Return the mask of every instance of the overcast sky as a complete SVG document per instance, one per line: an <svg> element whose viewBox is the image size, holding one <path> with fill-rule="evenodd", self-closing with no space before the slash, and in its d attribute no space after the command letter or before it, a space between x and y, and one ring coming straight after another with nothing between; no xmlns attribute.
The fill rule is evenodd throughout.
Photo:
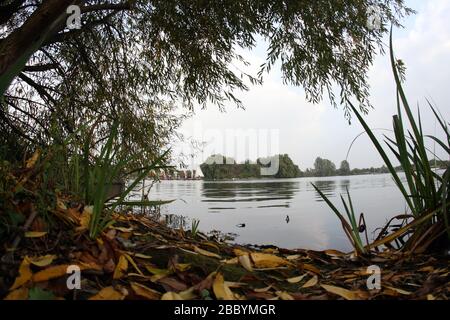
<svg viewBox="0 0 450 320"><path fill-rule="evenodd" d="M181 131L185 137L199 137L199 133L208 144L205 148L203 158L215 151L234 157L241 162L247 156L232 150L228 141L228 150L224 138L240 130L247 130L247 133L255 133L268 138L260 140L259 147L267 141L272 141L273 148L265 153L287 153L302 170L312 166L317 156L330 159L338 165L345 157L352 140L363 130L355 118L351 125L345 120L342 108L335 109L326 101L315 106L306 101L304 91L300 88L286 86L282 84L280 73L274 68L270 74L266 75L264 85L251 87L250 91L237 94L245 106L245 110L239 109L232 105L228 106L225 113L219 111L214 105L204 110L197 110L195 115L184 123ZM395 30L394 41L396 56L404 61L407 67L407 76L406 89L411 105L419 104L422 111L424 128L427 133L435 134L435 122L426 104L425 97L433 100L446 119L450 120L450 0L406 0L407 4L418 12L404 22L405 30ZM389 56L378 56L370 72L371 100L374 107L366 117L368 124L373 128L392 128L392 115L396 112L394 83L390 67ZM349 156L350 167L359 167L382 166L382 160L376 153L368 138L364 136L358 139ZM255 70L265 59L265 44L261 42L253 52L243 52ZM185 153L189 153L188 144L178 144L176 149L183 149ZM194 162L201 163L202 155L199 151ZM258 156L268 156L260 149ZM215 139L211 138L212 133L216 135Z"/></svg>

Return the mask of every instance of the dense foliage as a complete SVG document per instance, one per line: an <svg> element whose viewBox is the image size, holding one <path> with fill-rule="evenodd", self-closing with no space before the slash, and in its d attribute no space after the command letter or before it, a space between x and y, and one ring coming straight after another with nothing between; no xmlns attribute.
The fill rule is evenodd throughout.
<svg viewBox="0 0 450 320"><path fill-rule="evenodd" d="M334 102L333 84L340 86L341 98L355 97L363 111L369 107L368 96L367 72L389 24L399 24L399 19L411 12L403 4L403 0L295 1L263 0L228 1L144 0L124 1L58 0L16 0L0 2L0 96L6 89L0 111L0 131L5 143L10 142L9 136L13 134L21 145L47 145L74 132L81 124L100 118L95 133L100 142L107 136L113 119L120 121L119 133L127 153L143 152L144 160L154 159L163 145L167 145L180 120L174 113L175 104L187 106L217 104L222 108L228 99L240 105L234 94L236 90L246 89L248 81L255 83L260 82L264 73L280 61L284 82L304 87L309 100L318 102L326 91ZM237 52L238 48L254 48L259 37L268 43L267 58L257 75L248 75L237 66L244 60ZM66 29L66 7L75 3L81 7L81 29ZM380 28L374 28L367 24L374 7L379 14ZM7 155L14 155L16 141L11 142Z"/></svg>
<svg viewBox="0 0 450 320"><path fill-rule="evenodd" d="M204 178L208 180L237 179L256 178L293 178L302 176L302 172L293 162L288 155L284 154L285 155L279 155L269 158L259 159L254 163L248 160L241 164L237 163L234 159L225 157L221 155L211 155L204 163L200 165ZM262 174L261 168L273 165L278 167L275 174L269 176ZM274 162L270 162L272 159Z"/></svg>

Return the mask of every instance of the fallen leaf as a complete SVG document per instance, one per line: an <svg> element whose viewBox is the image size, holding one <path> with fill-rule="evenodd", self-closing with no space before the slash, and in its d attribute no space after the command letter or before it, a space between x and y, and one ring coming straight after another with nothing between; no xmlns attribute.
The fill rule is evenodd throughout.
<svg viewBox="0 0 450 320"><path fill-rule="evenodd" d="M247 271L252 272L253 272L253 267L250 258L248 254L246 254L238 257L238 259L240 263Z"/></svg>
<svg viewBox="0 0 450 320"><path fill-rule="evenodd" d="M131 256L137 257L136 258L146 259L150 259L153 257L144 254L138 253L129 253L129 252L127 253Z"/></svg>
<svg viewBox="0 0 450 320"><path fill-rule="evenodd" d="M95 262L79 262L79 266L81 270L93 270L102 271L103 269L103 267L97 263Z"/></svg>
<svg viewBox="0 0 450 320"><path fill-rule="evenodd" d="M175 265L175 269L179 271L183 272L190 269L191 267L192 266L188 263L176 263Z"/></svg>
<svg viewBox="0 0 450 320"><path fill-rule="evenodd" d="M116 227L114 226L110 228L123 232L128 233L133 231L134 230L133 227L126 228L124 227Z"/></svg>
<svg viewBox="0 0 450 320"><path fill-rule="evenodd" d="M249 252L238 248L234 248L233 251L234 254L238 257L244 255L248 255L249 253Z"/></svg>
<svg viewBox="0 0 450 320"><path fill-rule="evenodd" d="M159 300L161 297L161 293L155 290L149 288L141 284L135 282L131 282L131 287L135 293L137 295L145 298L151 300Z"/></svg>
<svg viewBox="0 0 450 320"><path fill-rule="evenodd" d="M359 296L357 292L355 292L339 287L328 285L323 284L323 285L320 286L322 287L329 292L340 296L347 300L358 300L359 298Z"/></svg>
<svg viewBox="0 0 450 320"><path fill-rule="evenodd" d="M195 289L196 288L192 287L188 289L180 292L178 293L180 297L184 300L192 300L196 298L198 296L194 293Z"/></svg>
<svg viewBox="0 0 450 320"><path fill-rule="evenodd" d="M55 300L56 297L55 296L53 292L46 290L43 289L39 287L34 287L29 290L29 300L40 300L38 301L47 300Z"/></svg>
<svg viewBox="0 0 450 320"><path fill-rule="evenodd" d="M292 255L286 256L286 259L290 261L297 260L301 258L301 255L297 255L299 254L295 255Z"/></svg>
<svg viewBox="0 0 450 320"><path fill-rule="evenodd" d="M46 232L30 231L27 232L26 231L24 236L27 238L39 238L44 236L48 233Z"/></svg>
<svg viewBox="0 0 450 320"><path fill-rule="evenodd" d="M31 280L33 275L32 274L30 267L30 262L27 256L25 256L19 268L19 274L15 281L10 289L10 290L14 290L20 287Z"/></svg>
<svg viewBox="0 0 450 320"><path fill-rule="evenodd" d="M85 206L83 212L80 217L79 220L80 227L84 230L89 228L89 226L91 218L93 211L93 206Z"/></svg>
<svg viewBox="0 0 450 320"><path fill-rule="evenodd" d="M4 300L28 300L28 297L29 289L25 287L21 287L11 292L6 296Z"/></svg>
<svg viewBox="0 0 450 320"><path fill-rule="evenodd" d="M275 268L277 267L291 264L289 261L275 255L263 253L250 253L251 257L255 265L255 267L260 268Z"/></svg>
<svg viewBox="0 0 450 320"><path fill-rule="evenodd" d="M413 293L411 292L397 288L388 286L383 286L387 289L388 289L392 290L400 294L405 295L410 295Z"/></svg>
<svg viewBox="0 0 450 320"><path fill-rule="evenodd" d="M116 290L111 286L107 287L106 287L99 291L96 295L92 296L89 300L123 300L125 297L122 293Z"/></svg>
<svg viewBox="0 0 450 320"><path fill-rule="evenodd" d="M183 300L183 299L178 293L172 292L166 292L166 293L162 295L161 300Z"/></svg>
<svg viewBox="0 0 450 320"><path fill-rule="evenodd" d="M114 279L119 279L123 277L126 272L128 268L128 261L125 255L121 255L114 271L113 278Z"/></svg>
<svg viewBox="0 0 450 320"><path fill-rule="evenodd" d="M194 246L194 251L200 254L205 256L212 257L216 258L221 259L221 256L215 253L210 252L197 247L198 246Z"/></svg>
<svg viewBox="0 0 450 320"><path fill-rule="evenodd" d="M319 276L315 275L307 281L302 287L303 288L307 288L315 286L318 282L318 277Z"/></svg>
<svg viewBox="0 0 450 320"><path fill-rule="evenodd" d="M289 293L282 291L277 291L276 294L281 300L295 300Z"/></svg>
<svg viewBox="0 0 450 320"><path fill-rule="evenodd" d="M128 254L124 254L125 257L135 269L139 274L143 274L141 270L138 267L134 261Z"/></svg>
<svg viewBox="0 0 450 320"><path fill-rule="evenodd" d="M206 289L208 290L210 289L212 285L214 280L217 273L216 272L212 272L204 279L198 283L194 286L194 289L201 292L202 291Z"/></svg>
<svg viewBox="0 0 450 320"><path fill-rule="evenodd" d="M154 267L149 265L145 265L145 267L148 271L154 275L158 275L165 276L172 274L172 271L167 269L162 269Z"/></svg>
<svg viewBox="0 0 450 320"><path fill-rule="evenodd" d="M33 282L39 282L46 281L63 276L67 274L67 268L70 266L66 264L64 265L59 265L50 267L38 272L34 274L32 278Z"/></svg>
<svg viewBox="0 0 450 320"><path fill-rule="evenodd" d="M269 291L272 287L272 285L269 285L269 286L262 288L253 289L253 291L259 293L263 293Z"/></svg>
<svg viewBox="0 0 450 320"><path fill-rule="evenodd" d="M418 270L420 272L433 272L434 270L435 269L431 266L428 266L424 267Z"/></svg>
<svg viewBox="0 0 450 320"><path fill-rule="evenodd" d="M29 258L30 263L36 266L41 267L45 267L51 264L56 257L56 255L44 255L46 256L34 257Z"/></svg>
<svg viewBox="0 0 450 320"><path fill-rule="evenodd" d="M173 277L165 277L158 280L158 283L164 286L167 292L168 291L173 291L178 292L186 290L188 288L186 284Z"/></svg>
<svg viewBox="0 0 450 320"><path fill-rule="evenodd" d="M298 283L303 280L303 278L308 274L304 274L304 275L299 276L287 279L287 283L288 282L293 284Z"/></svg>
<svg viewBox="0 0 450 320"><path fill-rule="evenodd" d="M220 262L226 264L232 265L240 263L239 262L238 257L236 257L229 259L225 260L221 260Z"/></svg>
<svg viewBox="0 0 450 320"><path fill-rule="evenodd" d="M336 250L326 250L323 252L329 256L334 257L338 257L345 256L346 254L340 251Z"/></svg>
<svg viewBox="0 0 450 320"><path fill-rule="evenodd" d="M213 290L215 295L218 300L235 300L235 298L232 292L229 287L225 284L223 276L221 273L218 273L215 278L214 282L213 283Z"/></svg>
<svg viewBox="0 0 450 320"><path fill-rule="evenodd" d="M226 285L230 288L240 288L247 285L247 283L240 282L224 281L225 285Z"/></svg>
<svg viewBox="0 0 450 320"><path fill-rule="evenodd" d="M310 264L302 264L303 269L305 269L314 273L318 275L320 275L321 272L320 271L318 268Z"/></svg>

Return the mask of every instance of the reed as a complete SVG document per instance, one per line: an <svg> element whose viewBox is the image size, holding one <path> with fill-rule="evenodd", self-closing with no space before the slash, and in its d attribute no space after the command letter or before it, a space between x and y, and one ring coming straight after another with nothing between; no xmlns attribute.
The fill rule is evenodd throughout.
<svg viewBox="0 0 450 320"><path fill-rule="evenodd" d="M448 245L450 239L449 218L449 192L450 170L448 166L442 174L434 170L431 159L438 159L443 162L434 151L427 149L425 141L429 139L437 144L443 150L445 154L450 155L450 133L447 122L437 111L435 107L427 100L427 104L440 126L445 136L444 140L436 136L424 134L422 126L420 111L414 116L403 87L401 71L398 62L395 58L393 48L391 30L390 45L390 59L397 90L397 114L393 116L393 137L384 136L384 144L378 140L356 107L349 101L351 108L383 160L402 195L413 217L414 221L387 237L383 240L377 241L378 246L389 243L400 237L408 236L401 249L416 252L425 252L433 243L439 246ZM392 156L398 161L405 177L406 183L403 182L391 160ZM342 221L343 217L320 190L315 187L327 203ZM353 241L356 250L362 251L355 235ZM392 153L391 157L385 149L386 148ZM354 224L350 228L354 233ZM442 241L446 233L447 240ZM349 209L344 204L347 214ZM346 234L350 227L345 227Z"/></svg>

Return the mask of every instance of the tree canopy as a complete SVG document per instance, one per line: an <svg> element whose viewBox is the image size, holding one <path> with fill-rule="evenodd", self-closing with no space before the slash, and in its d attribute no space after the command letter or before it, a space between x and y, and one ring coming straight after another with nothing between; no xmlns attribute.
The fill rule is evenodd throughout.
<svg viewBox="0 0 450 320"><path fill-rule="evenodd" d="M4 94L0 111L0 129L3 139L14 134L33 144L44 144L52 142L56 134L64 136L74 132L80 125L97 118L102 120L95 128L100 140L114 118L120 120L121 137L129 153L140 149L157 150L169 142L169 138L179 124L180 118L174 115L174 106L183 105L190 109L197 105L204 107L213 103L223 108L225 101L234 101L239 107L241 103L235 96L236 90L247 90L247 83L260 83L264 75L279 61L285 83L304 87L308 100L319 102L325 93L336 103L333 84L340 88L340 100L355 98L363 111L369 107L367 73L377 51L382 49L382 38L391 24L398 25L402 17L411 12L401 0L320 0L310 1L286 0L200 1L180 0L124 0L120 1L60 0L8 0L0 3L0 95ZM237 52L237 48L253 48L260 36L268 45L266 61L255 76L232 67L236 61L246 62ZM66 28L67 6L76 4L82 9L81 29ZM381 27L373 29L367 22L373 12L370 8L377 8Z"/></svg>

